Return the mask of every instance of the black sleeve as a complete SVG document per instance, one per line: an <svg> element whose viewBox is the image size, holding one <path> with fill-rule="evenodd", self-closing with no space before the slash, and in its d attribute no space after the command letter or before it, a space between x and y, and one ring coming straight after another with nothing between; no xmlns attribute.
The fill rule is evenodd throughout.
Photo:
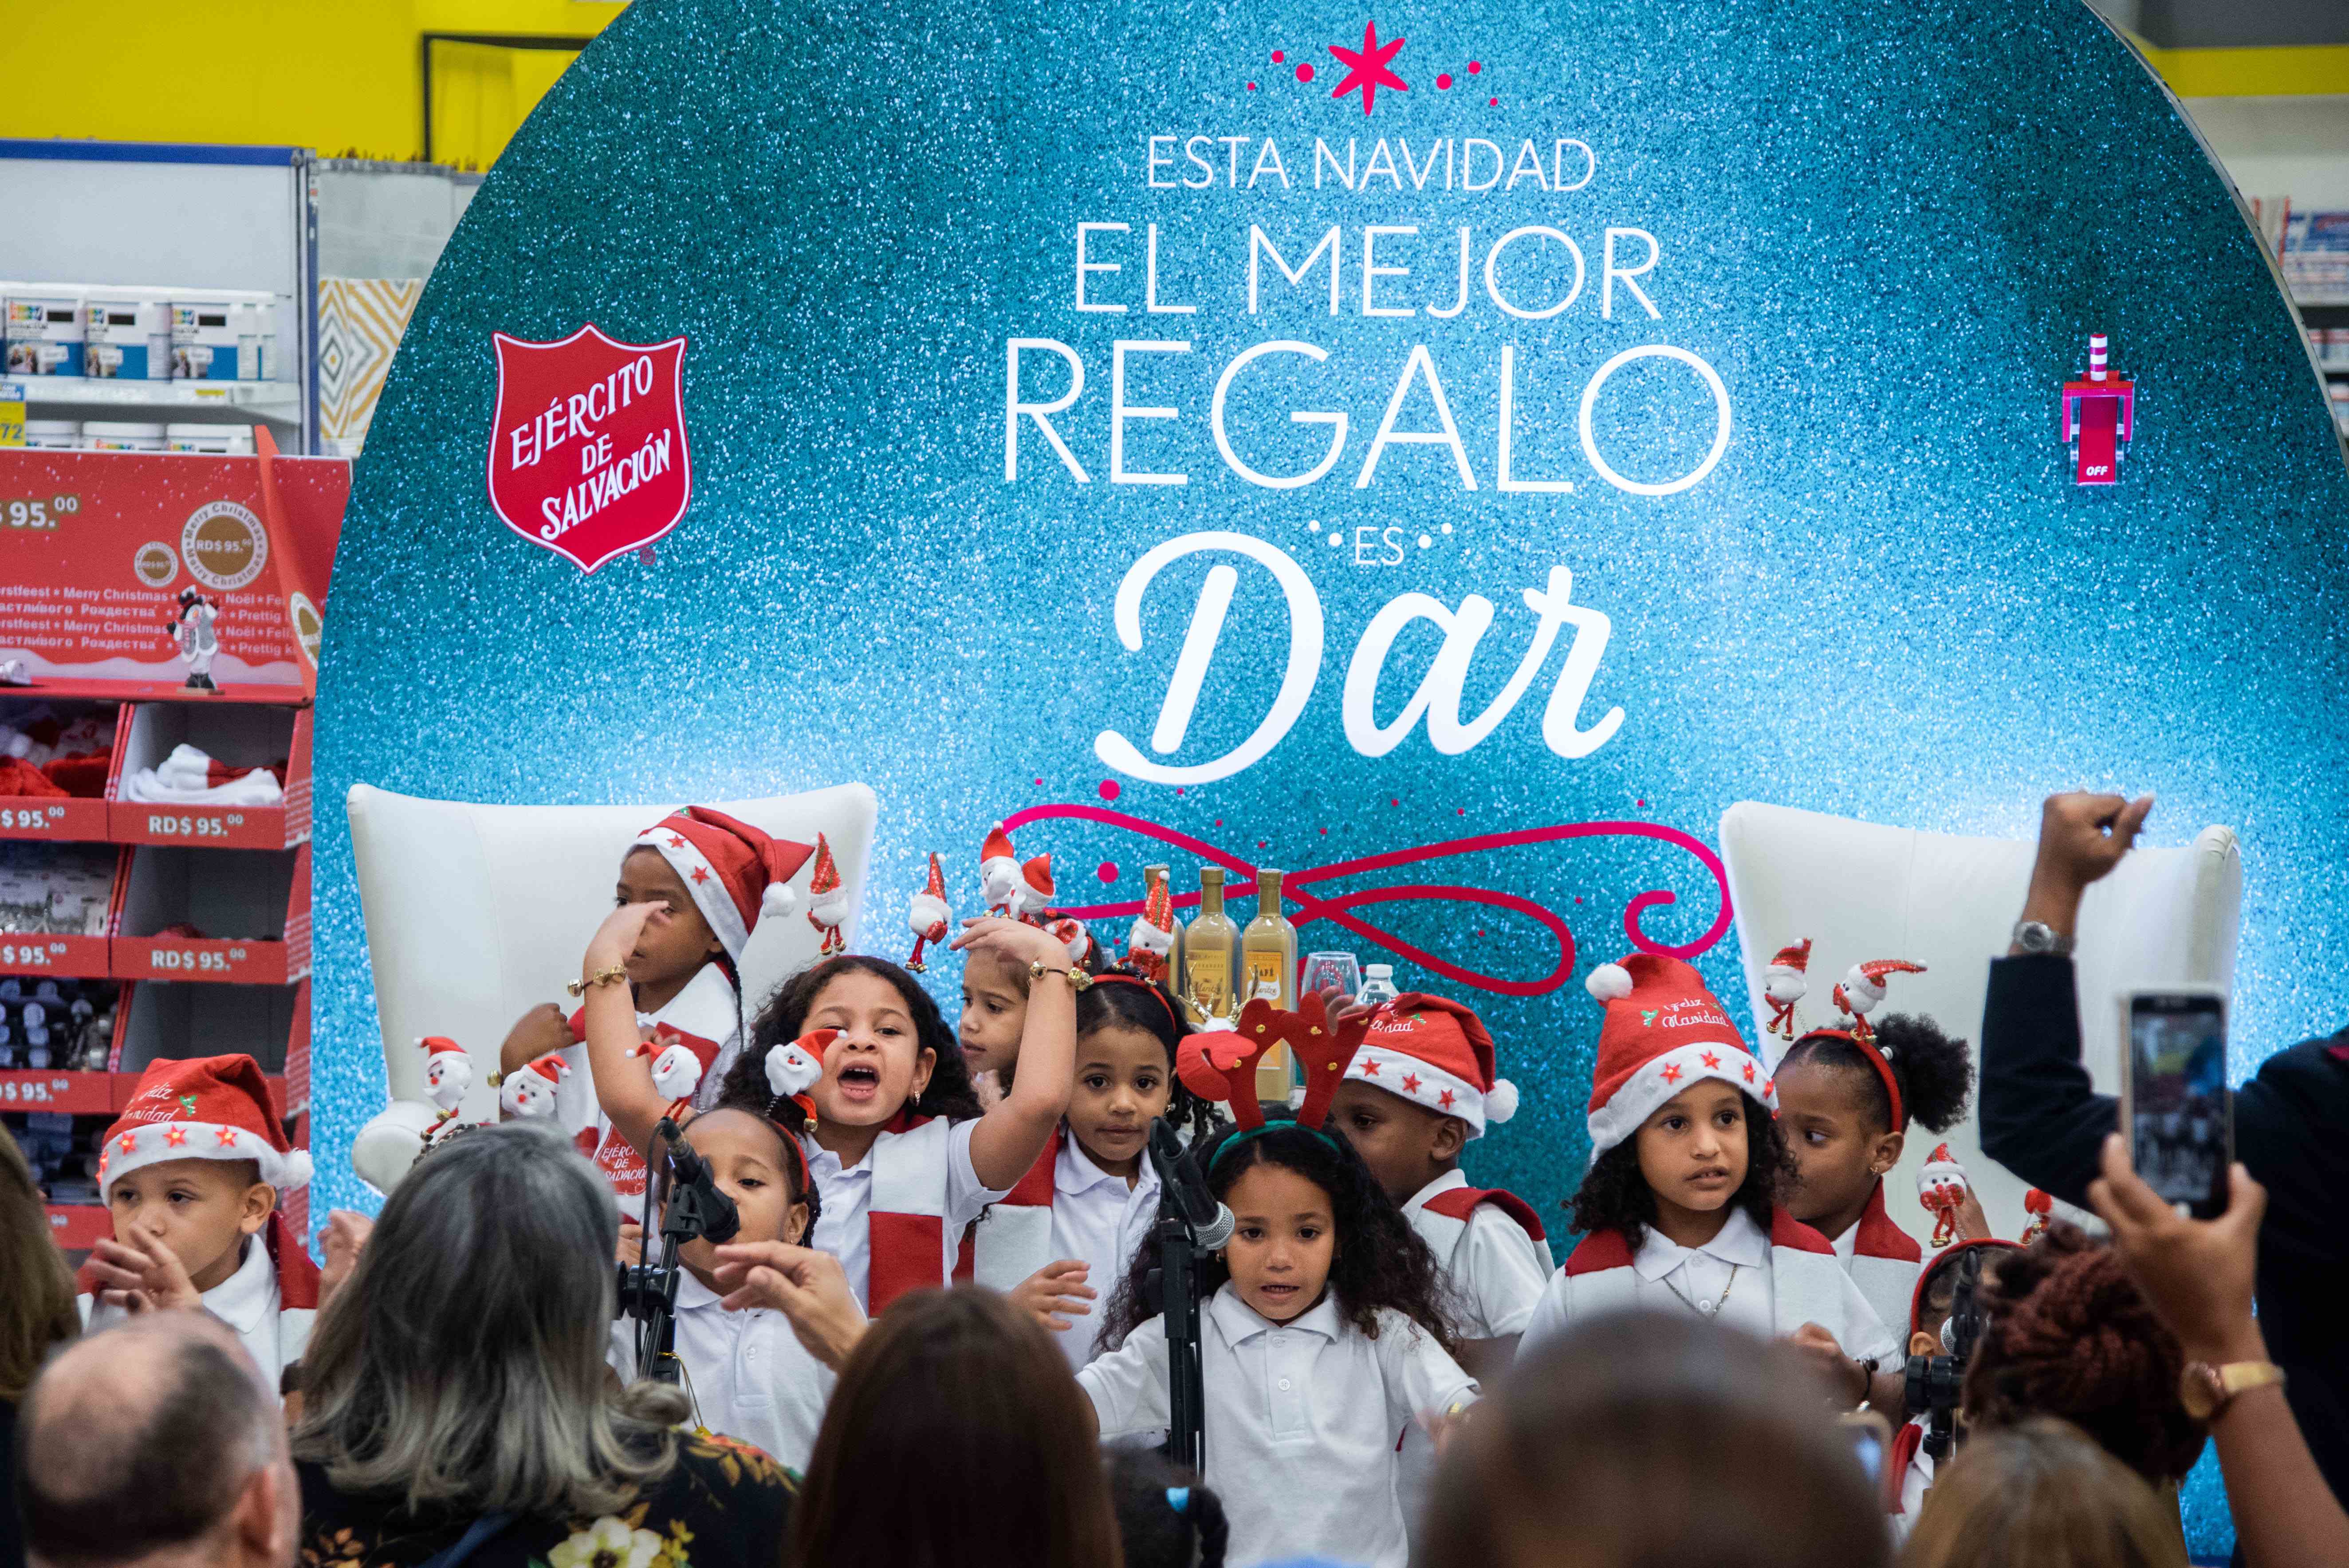
<svg viewBox="0 0 2349 1568"><path fill-rule="evenodd" d="M1979 1095L1981 1141L1986 1154L2023 1180L2070 1203L2085 1205L2087 1185L2098 1173L2103 1139L2117 1129L2117 1100L2095 1092L2081 1057L2081 1040L2073 963L2067 956L2040 954L2003 957L1992 962L1983 1016Z"/></svg>

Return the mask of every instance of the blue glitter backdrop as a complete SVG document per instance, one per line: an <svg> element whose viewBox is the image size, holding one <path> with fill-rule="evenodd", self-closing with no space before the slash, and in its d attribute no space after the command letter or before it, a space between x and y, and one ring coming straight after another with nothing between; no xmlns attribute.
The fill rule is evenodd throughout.
<svg viewBox="0 0 2349 1568"><path fill-rule="evenodd" d="M1762 0L1378 6L1394 85L1347 87L1369 13L1324 5L637 1L564 77L486 181L429 284L385 390L342 538L317 737L321 799L360 781L431 796L550 803L742 797L861 779L883 804L863 945L895 954L925 851L943 849L962 897L989 822L1058 803L1124 812L1250 862L1302 870L1560 823L1653 824L1702 839L1741 797L1945 830L2026 835L2051 786L2157 788L2156 842L2217 820L2242 830L2248 863L2235 1069L2349 1013L2349 934L2335 918L2349 751L2336 569L2349 484L2312 366L2235 201L2154 79L2076 0L1941 0L1875 10ZM1473 1172L1553 1209L1578 1177L1594 1026L1580 973L1625 951L1628 909L1659 944L1702 945L1722 923L1722 893L1701 857L1653 833L1617 831L1333 873L1309 892L1437 883L1436 895L1346 909L1454 965L1543 995L1477 994L1526 1106L1472 1152ZM590 576L507 531L482 493L496 330L546 342L589 323L637 344L682 335L694 507L650 566L626 555ZM324 1199L362 1201L342 1155L384 1089L346 825L328 810L317 828L317 1130ZM2100 330L2137 387L2141 431L2116 488L2075 489L2056 432L2057 396ZM1137 900L1143 861L1200 861L1120 823L1055 817L1019 830L1021 852L1052 850L1068 904ZM1163 713L1201 593L1230 601L1186 727ZM1462 648L1481 609L1492 628L1423 709L1405 707L1454 623ZM1073 405L1017 424L1017 479L1006 480L1007 358L1018 338L1019 399ZM1120 638L1119 585L1159 545L1168 553ZM1741 997L1732 943L1699 960L1723 996ZM1516 683L1539 620L1527 591L1550 594L1546 656ZM1301 944L1377 948L1314 923ZM1580 944L1569 978L1545 911ZM2205 1495L2198 1547L2225 1533ZM1399 979L1461 988L1411 962ZM1231 768L1259 726L1275 743Z"/></svg>

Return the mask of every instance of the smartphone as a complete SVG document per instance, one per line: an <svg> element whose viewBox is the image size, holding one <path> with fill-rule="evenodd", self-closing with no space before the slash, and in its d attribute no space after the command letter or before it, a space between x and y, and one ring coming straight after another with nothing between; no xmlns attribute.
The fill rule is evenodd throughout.
<svg viewBox="0 0 2349 1568"><path fill-rule="evenodd" d="M1854 1453L1871 1485L1882 1486L1885 1466L1890 1450L1891 1430L1888 1418L1875 1410L1857 1410L1841 1414L1837 1418L1839 1432L1851 1445Z"/></svg>
<svg viewBox="0 0 2349 1568"><path fill-rule="evenodd" d="M2214 1219L2227 1208L2229 1170L2234 1159L2231 1093L2226 1077L2226 1003L2223 994L2211 987L2178 986L2125 994L2121 1000L2124 1030L2120 1121L2133 1169L2158 1195L2195 1219Z"/></svg>

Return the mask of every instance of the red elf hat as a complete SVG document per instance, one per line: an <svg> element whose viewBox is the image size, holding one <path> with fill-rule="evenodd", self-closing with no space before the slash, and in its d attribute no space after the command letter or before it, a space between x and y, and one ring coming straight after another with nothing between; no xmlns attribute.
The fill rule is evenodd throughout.
<svg viewBox="0 0 2349 1568"><path fill-rule="evenodd" d="M708 807L692 806L672 814L637 836L630 849L649 848L658 852L684 882L695 903L731 958L737 960L762 914L787 915L798 908L799 894L787 884L814 851L813 847L776 837Z"/></svg>
<svg viewBox="0 0 2349 1568"><path fill-rule="evenodd" d="M1516 1086L1496 1076L1494 1041L1475 1014L1463 1005L1426 994L1404 993L1377 1010L1344 1075L1465 1122L1470 1139L1482 1137L1487 1121L1506 1122L1518 1108Z"/></svg>
<svg viewBox="0 0 2349 1568"><path fill-rule="evenodd" d="M1681 959L1639 952L1616 964L1600 965L1587 977L1587 989L1605 1006L1588 1119L1593 1158L1629 1139L1656 1109L1697 1081L1717 1078L1775 1110L1775 1085L1694 968Z"/></svg>

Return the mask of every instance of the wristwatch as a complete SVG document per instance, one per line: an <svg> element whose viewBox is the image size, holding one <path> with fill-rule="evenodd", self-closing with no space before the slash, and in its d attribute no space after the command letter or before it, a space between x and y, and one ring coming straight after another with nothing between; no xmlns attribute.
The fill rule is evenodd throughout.
<svg viewBox="0 0 2349 1568"><path fill-rule="evenodd" d="M2018 922L2013 930L2012 942L2026 954L2071 955L2075 947L2075 937L2067 933L2060 933L2043 922L2026 920Z"/></svg>
<svg viewBox="0 0 2349 1568"><path fill-rule="evenodd" d="M2269 1362L2239 1362L2218 1366L2198 1361L2187 1364L2180 1377L2179 1398L2181 1406L2191 1418L2205 1422L2214 1418L2240 1393L2260 1387L2282 1385L2287 1378L2282 1367Z"/></svg>

